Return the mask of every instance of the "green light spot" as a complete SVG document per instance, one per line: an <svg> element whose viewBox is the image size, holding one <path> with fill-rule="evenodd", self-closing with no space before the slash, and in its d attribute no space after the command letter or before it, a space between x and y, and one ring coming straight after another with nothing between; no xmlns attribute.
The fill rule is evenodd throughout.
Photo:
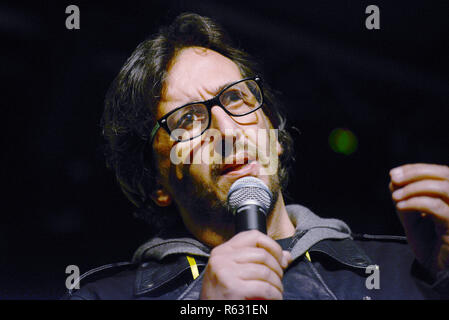
<svg viewBox="0 0 449 320"><path fill-rule="evenodd" d="M332 131L329 136L329 144L333 151L347 155L349 155L355 152L357 148L357 139L355 135L351 131L347 129L337 128Z"/></svg>

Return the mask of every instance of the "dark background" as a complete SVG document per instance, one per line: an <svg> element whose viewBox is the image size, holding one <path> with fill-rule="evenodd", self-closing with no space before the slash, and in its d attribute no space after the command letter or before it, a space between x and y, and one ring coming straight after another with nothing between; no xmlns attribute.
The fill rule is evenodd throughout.
<svg viewBox="0 0 449 320"><path fill-rule="evenodd" d="M111 172L106 169L100 146L102 142L99 125L104 95L110 83L134 48L161 24L171 21L179 12L192 11L212 17L222 23L238 44L263 62L267 78L273 87L283 92L290 122L302 132L295 137L297 159L288 192L291 200L307 206L322 217L338 217L347 222L354 232L382 234L402 234L388 191L388 171L399 164L419 162L448 164L449 24L447 17L449 6L446 1L269 1L188 1L149 0L112 2L61 1L57 4L41 1L0 4L2 108L1 144L2 216L0 226L0 299L41 299L58 298L64 291L66 265L77 264L82 272L106 263L128 260L137 246L149 237L147 227L132 218L133 207L120 192ZM357 137L358 147L354 153L346 155L334 152L329 145L329 135L334 128L348 128ZM81 30L67 30L65 7L77 4L81 12ZM370 3L380 7L380 30L367 30L365 9Z"/></svg>

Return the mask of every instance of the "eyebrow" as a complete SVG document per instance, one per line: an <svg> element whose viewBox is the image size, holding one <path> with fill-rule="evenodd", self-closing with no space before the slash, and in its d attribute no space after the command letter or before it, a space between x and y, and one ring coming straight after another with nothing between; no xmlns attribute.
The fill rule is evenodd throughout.
<svg viewBox="0 0 449 320"><path fill-rule="evenodd" d="M225 88L235 82L237 81L232 81L224 84L215 88L214 91L214 98L219 93ZM178 105L175 109L179 108L192 103L201 102L207 101L208 99L206 100L192 100L181 105Z"/></svg>
<svg viewBox="0 0 449 320"><path fill-rule="evenodd" d="M234 82L229 82L225 84L220 86L215 89L216 94L217 94L221 91L228 86Z"/></svg>
<svg viewBox="0 0 449 320"><path fill-rule="evenodd" d="M223 89L235 82L236 81L233 81L229 82L217 87L213 90L213 93L214 97L220 93ZM205 100L201 100L193 101L186 103L187 104L197 102L201 102L209 100L209 99Z"/></svg>

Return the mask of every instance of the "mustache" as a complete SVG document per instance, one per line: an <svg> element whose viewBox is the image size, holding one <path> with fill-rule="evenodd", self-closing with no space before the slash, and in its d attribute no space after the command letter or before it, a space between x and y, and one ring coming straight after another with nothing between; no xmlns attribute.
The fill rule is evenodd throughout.
<svg viewBox="0 0 449 320"><path fill-rule="evenodd" d="M230 135L205 135L202 139L192 140L186 143L179 143L174 145L170 153L171 163L176 166L182 164L185 170L192 164L206 164L211 166L212 172L215 176L232 165L239 165L248 163L254 161L258 161L261 165L265 166L277 159L278 154L276 145L277 143L277 133L276 129L264 130L256 134L248 135L244 134ZM271 131L275 131L274 135Z"/></svg>
<svg viewBox="0 0 449 320"><path fill-rule="evenodd" d="M248 138L244 138L236 139L234 136L231 142L230 139L223 139L222 143L215 146L214 160L211 166L211 172L213 177L216 177L241 165L250 163L254 161L258 161L262 163L268 163L270 160L270 153L262 150L267 147L265 145L261 146L256 143L252 140Z"/></svg>

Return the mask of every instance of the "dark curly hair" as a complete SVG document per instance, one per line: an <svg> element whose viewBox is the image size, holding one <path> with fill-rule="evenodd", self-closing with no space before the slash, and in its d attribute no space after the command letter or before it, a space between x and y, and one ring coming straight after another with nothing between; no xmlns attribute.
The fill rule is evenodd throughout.
<svg viewBox="0 0 449 320"><path fill-rule="evenodd" d="M248 54L234 46L224 30L210 18L191 13L185 13L178 16L171 25L162 28L156 34L139 44L135 50L127 60L117 76L113 81L106 95L104 112L101 120L102 132L106 142L104 149L107 166L114 171L118 182L125 195L137 208L135 215L147 221L155 232L182 222L173 208L155 208L149 196L156 185L155 178L157 169L152 162L152 150L148 142L150 132L157 119L154 118L161 94L169 63L177 53L184 48L194 46L204 47L218 52L236 63L243 77L258 75L264 76L258 66ZM264 82L264 103L263 110L279 133L278 137L283 150L280 160L279 172L281 187L285 189L293 153L291 136L285 129L285 117L281 114L279 102L266 82Z"/></svg>

